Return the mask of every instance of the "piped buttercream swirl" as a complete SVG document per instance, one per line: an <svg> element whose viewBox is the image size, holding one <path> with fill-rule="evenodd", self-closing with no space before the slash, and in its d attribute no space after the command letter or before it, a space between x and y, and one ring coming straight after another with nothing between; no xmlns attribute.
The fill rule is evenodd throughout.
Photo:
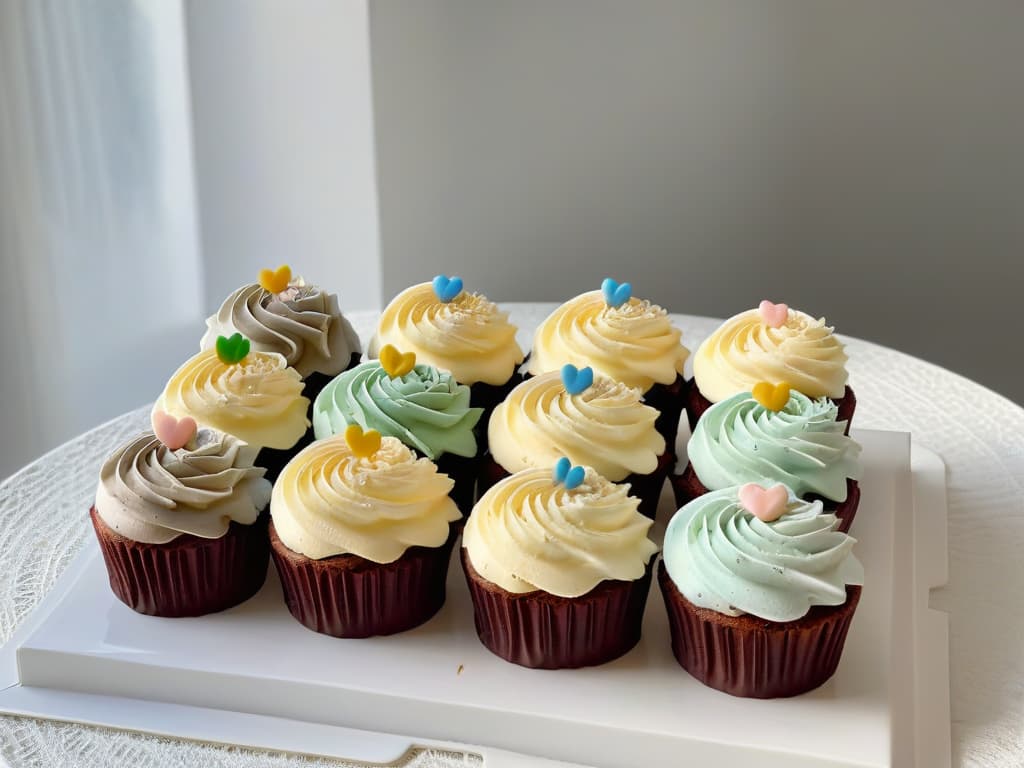
<svg viewBox="0 0 1024 768"><path fill-rule="evenodd" d="M582 484L571 491L553 481L551 469L528 469L510 476L493 486L476 504L463 532L463 544L474 569L485 579L514 594L538 590L564 597L581 597L605 580L633 581L641 577L657 547L647 536L652 521L637 512L639 500L629 495L626 486L614 484L587 467Z"/></svg>
<svg viewBox="0 0 1024 768"><path fill-rule="evenodd" d="M368 458L354 456L343 435L313 442L289 462L275 481L271 503L271 515L278 536L288 548L315 560L343 554L353 554L380 564L394 562L411 546L440 547L449 537L449 524L462 516L448 495L454 484L448 476L440 473L430 460L416 457L400 440L383 436L379 449Z"/></svg>
<svg viewBox="0 0 1024 768"><path fill-rule="evenodd" d="M166 448L151 431L144 433L114 452L102 465L94 507L107 526L124 537L137 542L159 544L170 542L184 533L204 538L219 538L226 533L231 521L251 525L270 501L271 483L262 477L266 470L252 466L258 450L227 434L202 428L190 444L177 450Z"/></svg>

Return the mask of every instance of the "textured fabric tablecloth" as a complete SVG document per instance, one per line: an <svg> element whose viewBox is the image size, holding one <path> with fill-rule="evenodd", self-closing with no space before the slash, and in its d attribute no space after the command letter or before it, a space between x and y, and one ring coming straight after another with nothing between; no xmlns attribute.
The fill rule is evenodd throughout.
<svg viewBox="0 0 1024 768"><path fill-rule="evenodd" d="M953 765L1024 767L1024 563L1024 409L963 377L898 352L865 342L849 339L850 377L858 398L857 427L910 431L914 440L940 454L948 467L950 585L933 593L932 606L950 614ZM101 459L128 438L148 426L148 406L99 427L44 456L0 485L0 641L5 641L53 584L91 532L88 516ZM222 768L348 765L332 760L317 761L44 721L5 717L0 718L0 757L13 766L205 766ZM554 306L550 304L509 304L525 349L533 329ZM691 350L718 325L718 320L674 315ZM437 768L480 764L476 756L422 753L410 765ZM376 313L356 313L350 316L365 343L375 323Z"/></svg>

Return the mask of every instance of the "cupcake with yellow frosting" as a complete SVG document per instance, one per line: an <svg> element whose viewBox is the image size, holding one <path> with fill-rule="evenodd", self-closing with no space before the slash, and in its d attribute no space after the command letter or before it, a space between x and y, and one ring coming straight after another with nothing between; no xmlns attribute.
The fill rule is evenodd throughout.
<svg viewBox="0 0 1024 768"><path fill-rule="evenodd" d="M410 629L430 619L444 604L447 571L460 513L449 495L453 484L429 459L419 458L398 439L350 425L345 434L312 443L287 464L274 485L271 506L270 544L289 610L296 619L313 631L338 637L363 637L392 634Z"/></svg>
<svg viewBox="0 0 1024 768"><path fill-rule="evenodd" d="M470 388L456 382L452 374L428 365L417 364L415 354L400 352L386 345L381 351L381 359L364 363L339 375L324 388L313 406L313 425L316 439L325 439L344 432L352 424L399 439L417 454L435 462L440 470L455 482L451 495L464 515L468 515L473 505L479 459L475 429L483 409L470 407Z"/></svg>
<svg viewBox="0 0 1024 768"><path fill-rule="evenodd" d="M843 345L823 318L816 319L806 313L764 300L758 307L741 313L729 319L701 344L694 357L694 375L687 406L691 428L711 405L743 392L750 392L758 382L783 383L811 398L828 397L838 406L838 419L850 425L856 404L853 390L848 386L847 359Z"/></svg>
<svg viewBox="0 0 1024 768"><path fill-rule="evenodd" d="M476 503L463 534L462 561L474 606L475 624L479 638L489 650L508 661L533 668L572 668L602 664L624 655L639 641L656 545L647 537L652 521L638 512L639 500L629 495L626 486L614 484L589 467L574 466L564 457L551 469L525 469L497 483Z"/></svg>
<svg viewBox="0 0 1024 768"><path fill-rule="evenodd" d="M632 496L638 499L641 514L654 519L664 481L674 461L656 427L659 412L644 403L640 390L612 380L588 367L578 369L567 363L561 370L531 377L516 387L495 410L489 423L489 454L484 458L479 485L481 493L503 478L528 468L551 469L563 455L575 464L590 466L608 480L628 486Z"/></svg>
<svg viewBox="0 0 1024 768"><path fill-rule="evenodd" d="M438 275L433 281L412 286L395 297L383 312L368 352L371 357L378 357L387 344L404 353L413 353L417 361L451 373L459 383L469 386L472 393L472 406L484 409L480 425L485 427L490 412L520 380L517 370L525 357L515 338L517 328L508 321L508 315L482 295L464 290L461 278Z"/></svg>
<svg viewBox="0 0 1024 768"><path fill-rule="evenodd" d="M856 541L838 530L838 518L823 511L821 503L797 498L787 486L749 484L708 493L687 504L673 517L666 531L659 580L669 618L673 653L682 667L704 684L740 697L771 698L798 695L822 685L836 671L864 581L863 568L851 551Z"/></svg>
<svg viewBox="0 0 1024 768"><path fill-rule="evenodd" d="M631 296L631 285L606 278L600 290L587 292L561 305L537 328L528 365L528 374L536 375L560 370L567 362L581 368L588 367L641 392L646 403L658 411L657 429L665 439L670 453L674 453L679 419L685 400L687 385L682 372L690 351L681 344L681 331L673 325L666 310L650 302Z"/></svg>
<svg viewBox="0 0 1024 768"><path fill-rule="evenodd" d="M310 424L307 418L309 400L302 395L303 383L297 371L278 353L251 351L249 341L239 334L229 337L219 337L215 348L201 352L188 360L173 374L154 407L177 418L192 417L199 425L227 433L260 450L258 461L271 479L301 446Z"/></svg>
<svg viewBox="0 0 1024 768"><path fill-rule="evenodd" d="M739 393L715 404L702 415L688 444L689 462L683 473L672 478L677 504L681 506L705 493L748 483L784 484L800 497L820 500L840 519L840 531L848 531L859 506L861 469L860 460L861 446L845 434L847 424L838 418L838 406L826 397L810 398L784 384L776 386L761 382L752 392Z"/></svg>
<svg viewBox="0 0 1024 768"><path fill-rule="evenodd" d="M304 395L312 402L320 391L334 376L358 363L361 355L361 345L357 334L340 310L337 296L292 274L289 265L282 265L276 270L263 269L257 282L245 285L230 293L216 313L206 320L207 330L200 343L202 350L214 349L219 336L230 337L237 333L249 340L253 351L280 354L287 362L288 366L296 370L304 382Z"/></svg>
<svg viewBox="0 0 1024 768"><path fill-rule="evenodd" d="M253 465L257 451L231 435L197 426L191 418L177 419L159 411L153 417L154 432L143 433L115 451L103 464L90 515L108 573L111 588L117 598L138 613L167 617L196 616L227 609L253 596L264 583L269 555L266 512L272 486L264 477L264 470Z"/></svg>

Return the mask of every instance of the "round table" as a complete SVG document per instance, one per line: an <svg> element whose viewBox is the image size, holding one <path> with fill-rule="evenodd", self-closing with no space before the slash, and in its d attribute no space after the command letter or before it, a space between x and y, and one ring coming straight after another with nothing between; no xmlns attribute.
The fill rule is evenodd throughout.
<svg viewBox="0 0 1024 768"><path fill-rule="evenodd" d="M948 469L949 585L933 593L932 606L950 614L950 633L953 764L967 766L1024 766L1024 656L1019 647L1024 631L1024 574L1020 554L1024 546L1024 409L961 376L899 352L857 339L848 339L850 381L857 394L857 427L911 432L914 440L940 454ZM0 484L0 641L6 641L60 575L92 531L87 518L100 465L107 454L148 425L148 406L106 423L50 452ZM31 719L0 717L0 755L14 766L198 765L223 767L345 765L336 761L312 762L284 756ZM520 330L520 342L528 349L531 332L555 304L506 304ZM692 351L720 320L674 314L685 343ZM476 756L421 753L410 764L422 767L479 765ZM378 313L360 311L349 316L365 343L372 331Z"/></svg>

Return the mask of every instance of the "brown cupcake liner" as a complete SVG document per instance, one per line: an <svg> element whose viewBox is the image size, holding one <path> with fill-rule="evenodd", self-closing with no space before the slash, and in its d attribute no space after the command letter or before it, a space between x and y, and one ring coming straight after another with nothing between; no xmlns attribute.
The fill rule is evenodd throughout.
<svg viewBox="0 0 1024 768"><path fill-rule="evenodd" d="M563 598L539 591L521 594L511 593L484 579L473 567L466 550L462 548L461 557L474 608L474 621L479 639L491 652L507 661L526 667L549 669L574 668L603 664L622 656L636 645L641 636L641 626L652 574L653 557L643 576L635 581L603 581L585 595L575 598Z"/></svg>
<svg viewBox="0 0 1024 768"><path fill-rule="evenodd" d="M214 540L185 534L165 544L150 544L131 541L107 526L93 506L90 515L107 569L111 589L118 599L139 613L165 617L199 616L224 610L244 602L258 592L264 582L268 564L269 546L267 538L268 513L264 511L252 526L231 522L225 535Z"/></svg>
<svg viewBox="0 0 1024 768"><path fill-rule="evenodd" d="M839 531L846 533L850 530L858 509L861 495L858 481L847 477L847 496L844 502L838 503L816 494L809 494L803 498L809 501L819 500L823 502L824 510L836 515L840 521ZM679 508L709 491L700 481L691 463L688 463L683 473L671 476L670 481L672 485L677 506Z"/></svg>
<svg viewBox="0 0 1024 768"><path fill-rule="evenodd" d="M674 456L667 451L658 457L658 465L654 472L644 475L634 473L617 482L621 484L630 484L630 495L640 499L639 512L652 520L656 519L658 504L665 480L674 465ZM477 489L478 497L482 497L493 485L512 474L503 467L488 453L481 460Z"/></svg>
<svg viewBox="0 0 1024 768"><path fill-rule="evenodd" d="M780 698L798 695L819 687L833 675L839 663L847 634L861 593L861 587L850 585L846 587L847 599L842 606L813 606L803 618L790 622L772 622L748 615L733 617L693 605L679 592L662 562L659 567L658 578L669 619L673 654L683 668L705 685L735 696L751 698Z"/></svg>
<svg viewBox="0 0 1024 768"><path fill-rule="evenodd" d="M644 394L644 403L659 411L659 416L655 422L655 429L666 439L666 452L675 455L676 442L681 414L686 404L688 391L692 383L679 374L676 379L671 385L655 384Z"/></svg>
<svg viewBox="0 0 1024 768"><path fill-rule="evenodd" d="M459 528L453 525L447 540L440 548L410 547L396 562L379 564L355 555L341 555L320 560L313 560L289 549L279 538L272 522L269 527L271 552L279 575L288 609L301 624L318 633L344 638L357 638L393 634L411 629L424 623L438 612L445 602L447 573L452 550Z"/></svg>
<svg viewBox="0 0 1024 768"><path fill-rule="evenodd" d="M691 432L696 426L702 414L714 404L701 394L694 379L689 389L686 406ZM842 398L832 400L838 407L837 420L845 420L847 424L845 434L848 436L856 407L856 397L851 387L847 385Z"/></svg>

